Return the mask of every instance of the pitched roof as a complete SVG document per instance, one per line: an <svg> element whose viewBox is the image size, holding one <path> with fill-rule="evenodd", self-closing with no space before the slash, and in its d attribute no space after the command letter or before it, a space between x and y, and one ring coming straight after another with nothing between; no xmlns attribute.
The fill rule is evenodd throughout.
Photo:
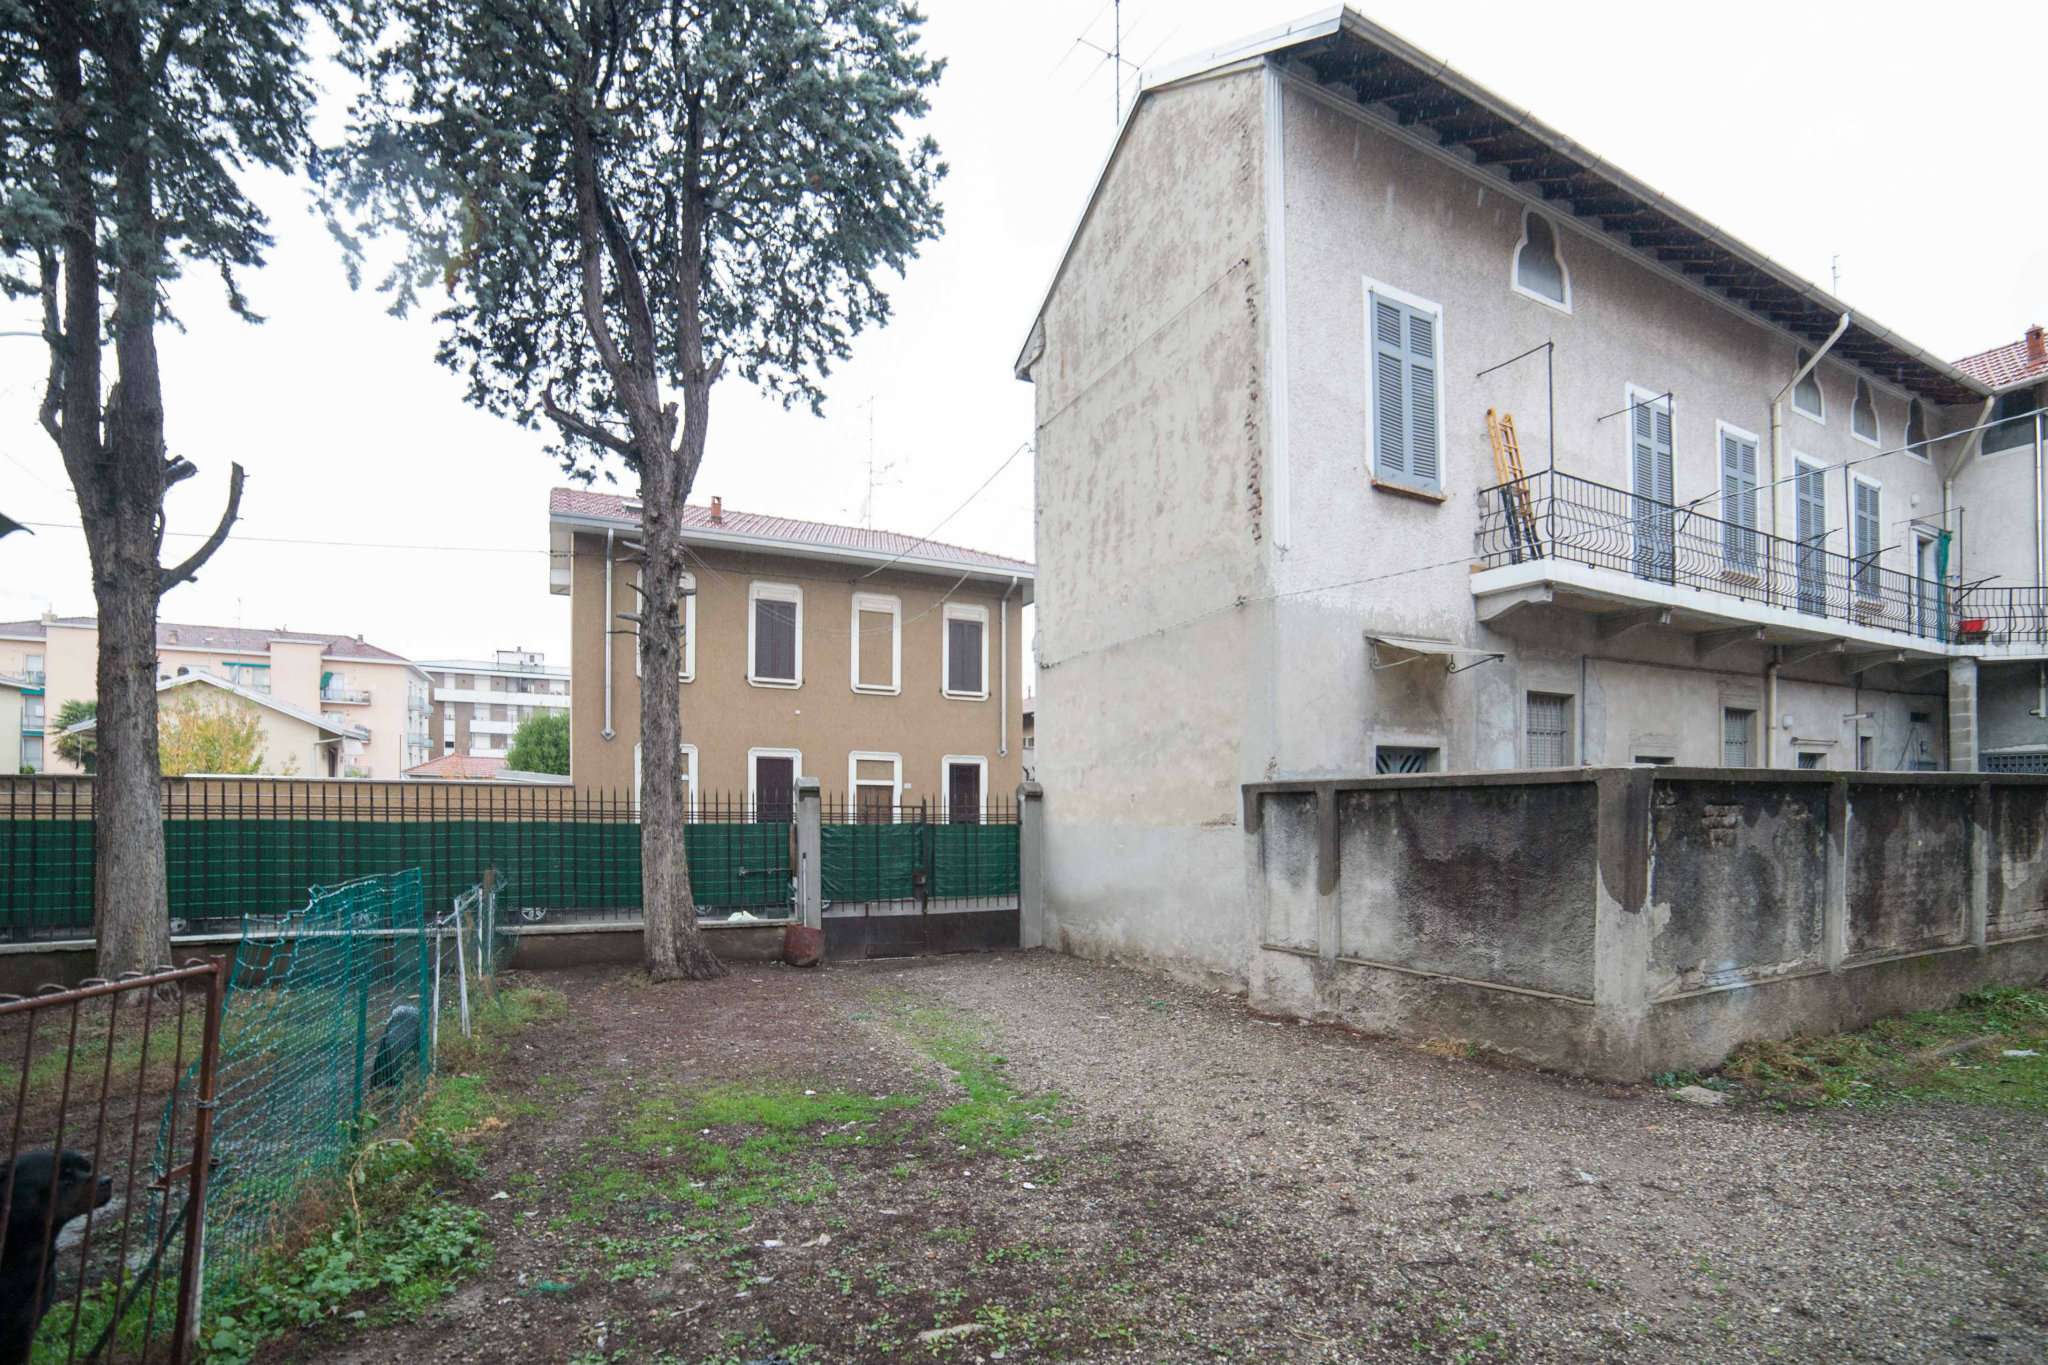
<svg viewBox="0 0 2048 1365"><path fill-rule="evenodd" d="M336 737L364 740L369 738L369 731L363 727L336 723L323 716L284 702L269 694L248 689L201 669L157 682L156 690L159 695L174 689L199 684L205 684L230 693L261 707L297 720ZM88 718L68 728L66 734L90 732L96 728L96 718Z"/></svg>
<svg viewBox="0 0 2048 1365"><path fill-rule="evenodd" d="M451 753L404 770L406 778L455 780L486 779L494 778L505 765L505 758Z"/></svg>
<svg viewBox="0 0 2048 1365"><path fill-rule="evenodd" d="M271 642L319 644L324 656L370 662L409 663L406 657L353 636L333 633L262 629L158 622L157 627L157 649L179 649L260 655L267 653ZM46 639L48 625L94 629L97 618L85 615L0 623L0 637Z"/></svg>
<svg viewBox="0 0 2048 1365"><path fill-rule="evenodd" d="M2040 332L2038 326L2018 340L1957 360L1955 366L1996 390L2002 390L2048 378L2048 347L2043 347L2036 356L2029 356L2030 339Z"/></svg>
<svg viewBox="0 0 2048 1365"><path fill-rule="evenodd" d="M1158 90L1258 59L1280 62L1361 111L1388 134L1453 156L1495 192L1542 208L1665 275L1805 344L1819 346L1846 315L1850 320L1830 356L1941 404L1981 399L1981 382L1888 329L1636 178L1356 11L1348 2L1141 76L1142 86L1109 153L1112 162L1137 117ZM1034 318L1015 367L1020 378L1029 378L1040 322L1109 171L1107 160Z"/></svg>
<svg viewBox="0 0 2048 1365"><path fill-rule="evenodd" d="M686 503L682 522L686 539L700 542L726 539L805 548L815 552L842 552L853 558L899 557L911 567L931 563L988 569L1029 577L1036 571L1032 563L908 534L746 512L724 507L715 521L710 507ZM556 488L550 494L550 516L584 519L633 527L640 525L639 500L585 489Z"/></svg>

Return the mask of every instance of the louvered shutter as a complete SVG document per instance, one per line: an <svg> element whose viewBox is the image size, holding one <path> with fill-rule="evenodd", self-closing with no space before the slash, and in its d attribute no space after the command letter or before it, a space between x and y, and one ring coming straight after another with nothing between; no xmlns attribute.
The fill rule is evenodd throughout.
<svg viewBox="0 0 2048 1365"><path fill-rule="evenodd" d="M1374 358L1375 474L1382 478L1406 478L1410 469L1407 438L1404 334L1405 310L1399 305L1375 294L1372 298Z"/></svg>
<svg viewBox="0 0 2048 1365"><path fill-rule="evenodd" d="M1757 568L1757 449L1755 443L1724 432L1721 438L1724 539L1724 557L1731 567L1752 571Z"/></svg>
<svg viewBox="0 0 2048 1365"><path fill-rule="evenodd" d="M1820 469L1801 466L1798 470L1795 483L1795 536L1798 542L1797 577L1800 610L1812 614L1824 614L1826 601L1826 553L1823 547L1826 525L1824 474Z"/></svg>
<svg viewBox="0 0 2048 1365"><path fill-rule="evenodd" d="M1438 403L1438 330L1436 317L1375 293L1370 298L1372 325L1374 438L1374 470L1376 477L1432 489L1441 486L1441 460Z"/></svg>
<svg viewBox="0 0 2048 1365"><path fill-rule="evenodd" d="M1655 497L1661 502L1668 504L1674 502L1674 469L1672 420L1669 406L1651 406L1652 451L1655 474Z"/></svg>
<svg viewBox="0 0 2048 1365"><path fill-rule="evenodd" d="M1880 489L1871 483L1855 482L1854 486L1854 555L1857 561L1856 580L1858 591L1867 596L1874 595L1876 588L1876 557L1880 548Z"/></svg>

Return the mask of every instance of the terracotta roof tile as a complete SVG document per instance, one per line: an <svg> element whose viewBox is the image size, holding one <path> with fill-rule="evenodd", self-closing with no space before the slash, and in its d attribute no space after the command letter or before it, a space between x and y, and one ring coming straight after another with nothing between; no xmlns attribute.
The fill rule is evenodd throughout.
<svg viewBox="0 0 2048 1365"><path fill-rule="evenodd" d="M2029 358L2029 339L2023 338L1956 361L1955 366L1992 388L2001 390L2048 377L2048 347L2037 357Z"/></svg>
<svg viewBox="0 0 2048 1365"><path fill-rule="evenodd" d="M503 758L452 753L405 770L408 778L435 778L449 780L491 779L506 765Z"/></svg>
<svg viewBox="0 0 2048 1365"><path fill-rule="evenodd" d="M900 533L724 509L719 522L713 522L710 507L687 503L684 510L684 529L712 531L827 550L837 549L867 555L903 555L908 561L936 560L1027 574L1035 572L1032 563L966 547ZM639 523L638 499L583 489L558 488L551 491L550 515L583 517L632 525Z"/></svg>

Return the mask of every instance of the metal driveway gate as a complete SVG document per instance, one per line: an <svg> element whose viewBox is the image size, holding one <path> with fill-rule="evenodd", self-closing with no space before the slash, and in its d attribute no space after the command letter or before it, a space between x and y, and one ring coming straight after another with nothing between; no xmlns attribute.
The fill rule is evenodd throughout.
<svg viewBox="0 0 2048 1365"><path fill-rule="evenodd" d="M871 800L823 802L820 841L823 919L828 954L835 957L891 957L1018 947L1020 929L1018 812L1014 805L991 802L959 818L935 819L928 805L891 805Z"/></svg>

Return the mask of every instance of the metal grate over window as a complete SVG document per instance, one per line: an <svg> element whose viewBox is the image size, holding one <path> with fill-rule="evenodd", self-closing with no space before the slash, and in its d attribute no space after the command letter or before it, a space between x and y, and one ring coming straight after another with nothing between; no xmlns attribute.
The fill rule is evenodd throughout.
<svg viewBox="0 0 2048 1365"><path fill-rule="evenodd" d="M1399 775L1416 774L1435 770L1438 750L1432 748L1380 746L1376 748L1374 757L1375 773L1382 775Z"/></svg>
<svg viewBox="0 0 2048 1365"><path fill-rule="evenodd" d="M1526 714L1527 742L1527 766L1534 768L1564 767L1571 762L1568 721L1568 698L1561 695L1531 693L1527 695Z"/></svg>
<svg viewBox="0 0 2048 1365"><path fill-rule="evenodd" d="M1755 711L1746 709L1728 708L1724 710L1723 739L1723 766L1745 768L1751 766L1751 750Z"/></svg>

